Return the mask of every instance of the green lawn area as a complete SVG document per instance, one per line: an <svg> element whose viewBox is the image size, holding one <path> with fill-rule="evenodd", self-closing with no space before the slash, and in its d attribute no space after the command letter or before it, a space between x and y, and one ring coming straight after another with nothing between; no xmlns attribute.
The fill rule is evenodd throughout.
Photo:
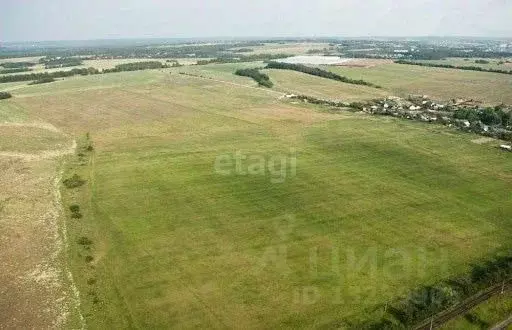
<svg viewBox="0 0 512 330"><path fill-rule="evenodd" d="M447 100L455 98L473 99L494 105L502 103L512 104L512 75L439 68L431 68L412 65L394 64L385 64L367 68L358 68L327 66L323 68L354 79L362 79L379 85L394 95L405 97L412 94L417 95L427 95L434 99Z"/></svg>
<svg viewBox="0 0 512 330"><path fill-rule="evenodd" d="M78 202L85 217L79 220L69 220L71 265L81 293L83 310L90 328L286 328L337 327L352 322L379 317L383 312L374 308L408 292L413 288L465 272L471 264L512 245L511 215L512 167L511 156L487 145L472 144L473 136L430 125L348 113L331 114L319 108L281 103L276 95L261 90L179 75L153 71L119 74L120 86L95 90L97 77L88 77L62 82L63 91L14 100L30 112L76 135L90 132L95 148L86 167L72 161L65 175L80 174L88 183L77 191L63 190L65 206ZM233 67L221 66L209 70L221 80ZM76 243L82 235L93 241L89 250ZM248 156L237 165L236 154ZM83 92L73 91L79 79ZM216 160L223 159L221 173ZM107 80L103 86L117 83Z"/></svg>

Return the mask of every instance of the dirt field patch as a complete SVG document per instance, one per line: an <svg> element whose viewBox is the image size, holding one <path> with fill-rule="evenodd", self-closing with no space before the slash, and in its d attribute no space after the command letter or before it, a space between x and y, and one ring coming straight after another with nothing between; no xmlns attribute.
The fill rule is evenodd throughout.
<svg viewBox="0 0 512 330"><path fill-rule="evenodd" d="M64 266L64 241L59 229L60 213L60 202L55 190L58 186L59 178L56 170L58 163L56 159L40 160L35 162L0 156L0 222L0 247L3 251L0 255L0 280L2 284L0 306L0 328L56 328L69 325L71 315L76 315L76 298L69 286L69 278Z"/></svg>
<svg viewBox="0 0 512 330"><path fill-rule="evenodd" d="M337 64L336 66L351 67L358 67L369 68L374 67L380 65L393 63L393 61L392 60L380 59L367 59L361 58L363 59L351 59L351 60L344 63Z"/></svg>

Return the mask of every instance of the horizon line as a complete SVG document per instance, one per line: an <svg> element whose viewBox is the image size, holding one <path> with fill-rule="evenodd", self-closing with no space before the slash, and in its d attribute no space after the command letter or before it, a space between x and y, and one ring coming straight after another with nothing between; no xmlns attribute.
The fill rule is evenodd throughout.
<svg viewBox="0 0 512 330"><path fill-rule="evenodd" d="M123 41L162 40L195 40L199 41L204 40L249 40L249 39L257 41L272 40L289 40L312 39L316 39L320 40L325 39L378 39L382 38L395 39L418 38L434 38L441 39L445 38L474 39L507 40L512 40L512 37L497 36L445 35L417 35L399 36L395 35L353 36L316 36L312 35L310 36L217 36L175 37L113 37L82 39L59 39L37 40L20 40L6 41L0 40L0 44L33 43L69 42L81 42L104 41Z"/></svg>

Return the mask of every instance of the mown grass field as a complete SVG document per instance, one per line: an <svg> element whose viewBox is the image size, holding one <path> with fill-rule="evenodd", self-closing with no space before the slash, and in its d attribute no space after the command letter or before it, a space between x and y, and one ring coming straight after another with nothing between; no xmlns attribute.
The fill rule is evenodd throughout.
<svg viewBox="0 0 512 330"><path fill-rule="evenodd" d="M497 64L500 62L510 61L512 59L492 59L488 58L484 59L490 63L476 63L475 61L479 59L472 58L468 59L458 58L448 58L443 60L422 60L417 62L427 63L440 64L446 64L458 66L475 66L480 67L486 69L512 70L512 63L507 63Z"/></svg>
<svg viewBox="0 0 512 330"><path fill-rule="evenodd" d="M411 94L419 95L424 94L436 99L447 100L455 98L472 99L495 105L501 103L512 104L512 76L503 74L457 70L458 69L431 68L411 65L395 64L384 64L368 68L354 68L329 66L324 68L339 74L355 79L363 79L380 85L396 95L405 97Z"/></svg>
<svg viewBox="0 0 512 330"><path fill-rule="evenodd" d="M379 98L384 98L390 95L389 91L364 86L342 83L332 80L309 75L294 71L269 69L261 71L269 75L275 85L275 89L287 92L304 95L310 95L322 99L328 99L351 102Z"/></svg>
<svg viewBox="0 0 512 330"><path fill-rule="evenodd" d="M181 68L71 78L51 84L23 88L13 91L14 98L0 104L0 115L9 116L20 108L26 117L42 119L77 137L89 132L95 148L81 161L70 157L66 177L76 173L88 182L77 190L62 189L65 206L79 204L84 218L68 220L71 265L82 297L82 309L90 328L277 328L341 327L349 322L378 318L383 313L377 306L409 292L413 288L465 272L471 264L512 245L511 215L512 167L510 155L490 146L470 142L477 137L434 126L344 112L335 114L322 108L287 103L271 90L254 88L252 80L232 75L233 65L188 67L214 79L204 79L177 74ZM88 250L76 242L83 236L93 241ZM324 90L322 83L312 76L311 89ZM369 81L385 85L384 75ZM237 153L249 157L237 165ZM219 172L218 158L227 159ZM340 93L350 90L340 82ZM296 88L307 85L297 79Z"/></svg>

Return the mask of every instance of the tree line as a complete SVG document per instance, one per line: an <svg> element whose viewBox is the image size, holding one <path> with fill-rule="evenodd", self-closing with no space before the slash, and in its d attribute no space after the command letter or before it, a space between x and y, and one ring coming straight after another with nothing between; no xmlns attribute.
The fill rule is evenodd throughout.
<svg viewBox="0 0 512 330"><path fill-rule="evenodd" d="M23 61L21 62L5 62L0 64L0 66L4 67L6 69L11 69L22 68L31 67L36 65L36 63Z"/></svg>
<svg viewBox="0 0 512 330"><path fill-rule="evenodd" d="M82 59L75 57L51 58L53 57L44 57L39 60L39 63L44 64L46 69L59 68L66 67L79 66L83 64L83 63Z"/></svg>
<svg viewBox="0 0 512 330"><path fill-rule="evenodd" d="M31 71L31 69L27 67L22 67L20 68L14 68L4 69L0 70L0 74L7 74L16 73L27 72Z"/></svg>
<svg viewBox="0 0 512 330"><path fill-rule="evenodd" d="M250 55L235 57L225 55L213 59L207 60L201 60L197 61L197 65L215 64L236 63L246 62L263 61L271 61L277 59L286 58L290 56L286 54L254 54Z"/></svg>
<svg viewBox="0 0 512 330"><path fill-rule="evenodd" d="M38 81L51 78L61 78L79 75L84 75L82 76L105 73L110 73L126 71L133 71L151 69L168 68L169 66L157 61L152 62L136 62L117 65L112 69L104 69L101 71L91 67L87 68L75 68L68 71L45 72L41 73L35 73L15 75L0 76L0 83L4 83L24 81Z"/></svg>
<svg viewBox="0 0 512 330"><path fill-rule="evenodd" d="M255 80L259 85L259 86L263 86L269 88L273 87L273 84L270 79L268 75L260 72L258 69L254 68L250 69L239 69L235 71L236 75L249 77Z"/></svg>
<svg viewBox="0 0 512 330"><path fill-rule="evenodd" d="M295 64L279 62L272 61L267 64L266 69L274 69L291 70L300 72L308 74L338 81L351 84L362 85L377 88L381 88L381 87L372 83L361 80L357 80L342 76L329 71L323 70L319 68L311 67L305 65L299 64Z"/></svg>
<svg viewBox="0 0 512 330"><path fill-rule="evenodd" d="M33 81L27 85L34 85L48 83L54 82L56 80L52 77L46 77Z"/></svg>
<svg viewBox="0 0 512 330"><path fill-rule="evenodd" d="M49 72L14 75L0 76L0 83L4 83L24 81L35 81L48 78L60 78L73 76L78 75L84 75L96 74L101 73L97 69L90 67L92 68L88 68L78 69L77 68L67 71L58 71L49 73Z"/></svg>
<svg viewBox="0 0 512 330"><path fill-rule="evenodd" d="M247 42L235 43L205 44L199 45L195 42L188 44L176 44L172 45L165 43L149 43L134 45L128 45L124 43L117 44L113 41L107 45L95 45L79 47L54 47L36 48L14 49L0 49L0 58L8 58L33 56L62 57L87 56L95 59L130 58L147 58L160 59L189 57L194 58L212 58L222 56L223 54L232 53L233 47L240 48L258 46L262 43ZM160 47L163 45L167 47Z"/></svg>
<svg viewBox="0 0 512 330"><path fill-rule="evenodd" d="M419 66L444 68L455 69L474 71L487 72L505 74L512 74L512 70L504 70L489 68L484 68L477 66L459 66L447 64L433 63L428 63L412 61L404 60L396 60L395 63L400 64L415 65Z"/></svg>
<svg viewBox="0 0 512 330"><path fill-rule="evenodd" d="M137 62L121 64L115 66L114 68L110 69L103 69L103 73L121 72L126 71L136 71L150 69L154 69L169 68L170 66L162 63L158 61L144 61L142 62Z"/></svg>

